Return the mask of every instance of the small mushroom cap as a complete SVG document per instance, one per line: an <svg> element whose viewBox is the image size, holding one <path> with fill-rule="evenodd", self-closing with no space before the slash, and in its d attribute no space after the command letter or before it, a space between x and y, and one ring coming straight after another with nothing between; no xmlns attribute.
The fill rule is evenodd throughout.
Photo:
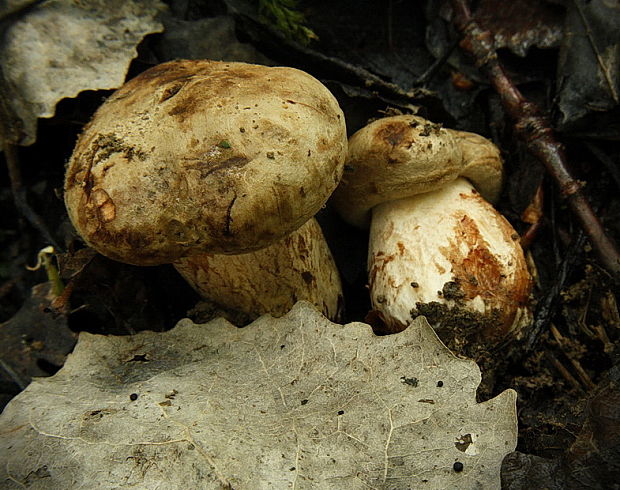
<svg viewBox="0 0 620 490"><path fill-rule="evenodd" d="M439 188L445 183L456 178L462 166L462 154L455 140L447 130L422 118L411 115L402 115L380 119L369 124L355 133L349 140L349 150L342 181L332 197L332 202L343 218L352 224L361 227L367 227L370 223L370 210L378 204L407 197Z"/></svg>
<svg viewBox="0 0 620 490"><path fill-rule="evenodd" d="M117 260L139 265L151 265L172 262L191 253L244 253L267 246L301 226L322 207L340 180L347 147L344 117L334 96L316 79L297 69L201 60L181 60L162 64L148 70L121 87L101 106L80 137L68 166L65 187L65 201L72 222L87 243L104 255Z"/></svg>
<svg viewBox="0 0 620 490"><path fill-rule="evenodd" d="M478 135L446 129L415 115L402 115L380 119L369 124L354 134L349 141L349 152L342 181L332 197L332 202L343 218L351 224L361 227L368 227L370 223L370 210L375 206L382 203L410 197L438 189L462 175L469 179L484 197L497 198L502 186L502 164L497 148L489 141Z"/></svg>

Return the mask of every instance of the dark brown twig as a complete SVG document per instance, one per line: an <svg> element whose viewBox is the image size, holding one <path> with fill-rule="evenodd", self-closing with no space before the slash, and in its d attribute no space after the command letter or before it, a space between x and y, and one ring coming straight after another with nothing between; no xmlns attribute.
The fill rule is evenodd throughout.
<svg viewBox="0 0 620 490"><path fill-rule="evenodd" d="M580 381L584 387L585 391L592 391L596 386L592 381L590 377L582 366L578 359L577 359L566 350L565 345L565 339L555 325L551 324L550 329L552 336L566 357L571 362Z"/></svg>
<svg viewBox="0 0 620 490"><path fill-rule="evenodd" d="M491 33L480 26L472 16L467 0L452 0L454 23L463 36L461 47L474 58L478 67L485 73L501 100L505 110L514 120L516 130L528 146L529 151L542 162L547 171L556 181L564 198L583 229L588 236L604 267L616 278L620 277L620 253L614 243L605 232L602 225L581 189L583 184L572 177L568 169L564 152L561 145L555 138L548 122L536 105L526 99L506 74L495 50Z"/></svg>
<svg viewBox="0 0 620 490"><path fill-rule="evenodd" d="M287 38L274 28L259 21L253 8L249 7L249 3L236 0L227 0L226 5L245 34L250 37L255 45L268 50L280 57L279 61L301 68L314 74L320 79L326 79L335 80L341 83L358 87L362 87L387 99L396 104L401 104L405 106L419 104L419 98L429 95L429 91L419 87L414 87L409 91L404 90L396 84L385 80L379 76L365 69L334 56L328 56L319 51L300 44Z"/></svg>
<svg viewBox="0 0 620 490"><path fill-rule="evenodd" d="M443 67L450 56L454 50L459 44L455 42L447 48L443 54L438 58L414 81L413 86L421 87L429 82L439 71Z"/></svg>

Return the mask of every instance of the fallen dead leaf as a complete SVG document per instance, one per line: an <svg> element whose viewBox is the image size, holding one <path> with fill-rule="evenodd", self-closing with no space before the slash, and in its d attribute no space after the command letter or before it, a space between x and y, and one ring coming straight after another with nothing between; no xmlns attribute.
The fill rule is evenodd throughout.
<svg viewBox="0 0 620 490"><path fill-rule="evenodd" d="M514 391L509 390L484 403L476 404L475 393L481 377L475 362L457 358L444 347L423 317L416 320L410 328L396 335L377 337L366 324L355 323L344 326L332 324L307 303L299 303L283 318L262 317L241 330L221 319L200 326L184 319L173 330L162 333L145 332L125 337L106 337L82 333L75 350L63 368L52 378L37 379L9 404L0 418L0 481L4 488L110 488L120 486L143 488L332 488L336 489L371 488L499 488L501 459L516 447L517 428Z"/></svg>
<svg viewBox="0 0 620 490"><path fill-rule="evenodd" d="M56 104L64 98L77 96L82 90L115 89L123 84L130 62L137 55L136 46L148 34L163 31L163 26L157 17L165 7L160 1L132 0L90 0L86 2L77 2L69 0L51 0L36 5L11 21L7 27L0 43L0 57L3 67L2 73L4 94L13 116L21 122L21 140L9 143L31 145L36 139L37 118L54 116ZM1 10L10 12L23 1L11 0Z"/></svg>

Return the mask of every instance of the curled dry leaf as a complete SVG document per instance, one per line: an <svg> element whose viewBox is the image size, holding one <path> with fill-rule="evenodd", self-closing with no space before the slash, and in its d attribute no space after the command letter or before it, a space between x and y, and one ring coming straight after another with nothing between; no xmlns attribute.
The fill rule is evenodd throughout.
<svg viewBox="0 0 620 490"><path fill-rule="evenodd" d="M65 97L73 97L85 90L113 89L120 86L124 81L130 62L137 55L136 46L146 35L163 31L163 26L156 18L165 6L159 1L133 0L90 0L86 2L77 2L66 0L42 2L9 25L0 44L0 57L3 61L3 92L15 123L22 127L17 140L9 143L27 145L35 142L37 118L54 116L56 104Z"/></svg>
<svg viewBox="0 0 620 490"><path fill-rule="evenodd" d="M493 34L493 41L495 49L506 47L519 56L525 57L529 49L534 46L543 49L558 47L562 39L563 31L564 11L561 5L555 5L552 1L520 0L509 2L498 2L491 0L482 0L478 5L476 13L479 22Z"/></svg>
<svg viewBox="0 0 620 490"><path fill-rule="evenodd" d="M7 489L26 485L32 488L109 488L120 484L143 488L257 488L268 483L274 488L460 488L498 488L502 458L516 447L515 391L509 390L484 403L476 404L475 393L481 374L475 362L456 358L441 343L422 317L400 334L376 338L368 325L358 323L341 326L330 323L307 303L299 303L281 320L264 316L241 330L221 319L199 326L185 319L167 333L144 332L130 337L107 337L83 334L64 368L51 378L38 379L12 401L0 418L0 483Z"/></svg>

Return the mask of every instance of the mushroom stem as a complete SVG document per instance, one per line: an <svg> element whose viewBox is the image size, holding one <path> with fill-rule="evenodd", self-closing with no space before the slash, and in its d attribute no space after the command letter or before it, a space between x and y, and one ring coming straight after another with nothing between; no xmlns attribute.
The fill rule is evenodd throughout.
<svg viewBox="0 0 620 490"><path fill-rule="evenodd" d="M268 313L277 317L286 314L297 301L304 300L311 302L328 318L334 321L342 320L343 296L340 278L336 265L317 221L313 217L296 231L272 245L257 251L239 255L201 254L189 256L173 262L175 267L200 295L225 308L244 313L249 321Z"/></svg>
<svg viewBox="0 0 620 490"><path fill-rule="evenodd" d="M373 208L368 261L370 294L376 318L380 319L386 331L395 332L402 330L418 315L423 314L441 332L441 327L451 328L458 325L492 342L517 331L529 321L529 311L526 306L530 289L530 279L518 235L506 219L484 200L466 179L459 178L439 189L403 199L383 203Z"/></svg>

